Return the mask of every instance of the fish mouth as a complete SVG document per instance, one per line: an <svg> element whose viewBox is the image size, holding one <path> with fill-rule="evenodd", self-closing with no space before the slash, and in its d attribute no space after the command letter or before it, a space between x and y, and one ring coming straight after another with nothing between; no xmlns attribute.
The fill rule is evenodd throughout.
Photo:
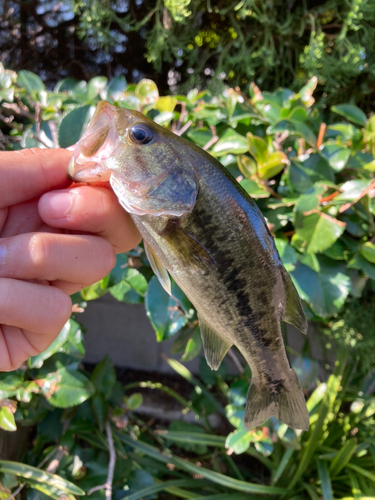
<svg viewBox="0 0 375 500"><path fill-rule="evenodd" d="M116 123L117 111L116 107L105 101L100 101L98 104L93 116L89 123L87 128L80 139L77 143L68 167L68 178L75 182L105 182L109 180L111 173L105 166L105 161L111 156L119 141L118 133L116 129ZM121 110L123 115L127 115L126 110Z"/></svg>

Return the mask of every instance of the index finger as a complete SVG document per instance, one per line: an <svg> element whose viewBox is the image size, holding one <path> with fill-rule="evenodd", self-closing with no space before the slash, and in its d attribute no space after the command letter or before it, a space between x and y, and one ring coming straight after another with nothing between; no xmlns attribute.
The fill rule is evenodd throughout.
<svg viewBox="0 0 375 500"><path fill-rule="evenodd" d="M71 152L63 149L39 149L35 148L16 151L0 153L0 208L17 204L35 198L52 189L57 189L65 187L71 183L67 177L68 164L72 154Z"/></svg>

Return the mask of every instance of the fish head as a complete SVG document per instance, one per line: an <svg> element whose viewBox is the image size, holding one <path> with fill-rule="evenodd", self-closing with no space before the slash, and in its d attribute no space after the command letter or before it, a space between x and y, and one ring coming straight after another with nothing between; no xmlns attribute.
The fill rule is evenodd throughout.
<svg viewBox="0 0 375 500"><path fill-rule="evenodd" d="M76 145L69 167L68 175L73 181L82 182L109 181L120 202L128 212L139 215L166 215L178 217L193 210L198 192L198 179L194 166L194 157L189 150L189 144L174 134L161 127L137 111L117 107L101 100L86 130Z"/></svg>

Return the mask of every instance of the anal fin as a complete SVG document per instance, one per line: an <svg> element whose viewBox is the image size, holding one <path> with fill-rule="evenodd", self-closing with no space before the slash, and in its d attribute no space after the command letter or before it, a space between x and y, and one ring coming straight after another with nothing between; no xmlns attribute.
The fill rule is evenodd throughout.
<svg viewBox="0 0 375 500"><path fill-rule="evenodd" d="M299 295L290 277L285 268L282 268L282 274L286 295L286 307L284 313L283 321L284 321L294 326L303 333L306 334L308 326Z"/></svg>
<svg viewBox="0 0 375 500"><path fill-rule="evenodd" d="M220 365L222 360L232 344L225 341L215 332L200 318L199 318L201 333L203 344L206 361L212 370L217 370Z"/></svg>
<svg viewBox="0 0 375 500"><path fill-rule="evenodd" d="M159 280L161 284L168 294L171 295L171 283L169 275L167 270L162 263L159 258L145 240L144 245L145 251L151 267L153 271Z"/></svg>

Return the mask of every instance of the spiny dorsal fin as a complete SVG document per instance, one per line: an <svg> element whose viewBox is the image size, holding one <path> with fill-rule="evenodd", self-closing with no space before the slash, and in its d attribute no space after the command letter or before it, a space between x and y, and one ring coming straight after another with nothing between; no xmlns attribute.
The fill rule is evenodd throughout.
<svg viewBox="0 0 375 500"><path fill-rule="evenodd" d="M180 255L187 265L193 265L204 264L204 265L214 269L216 268L216 263L213 257L207 248L202 245L198 240L178 224L178 221L170 220L161 235L166 238L173 238L174 242L177 246Z"/></svg>
<svg viewBox="0 0 375 500"><path fill-rule="evenodd" d="M217 334L200 318L199 318L201 333L206 360L208 364L212 370L217 370L219 367L223 358L232 344L230 344L225 341Z"/></svg>
<svg viewBox="0 0 375 500"><path fill-rule="evenodd" d="M294 326L303 333L306 334L308 326L299 295L290 277L285 268L282 268L282 274L286 295L286 307L284 313L283 321L293 325Z"/></svg>
<svg viewBox="0 0 375 500"><path fill-rule="evenodd" d="M171 295L171 283L169 275L167 270L162 263L159 258L145 240L144 245L145 251L151 267L153 271L159 280L161 284L168 294Z"/></svg>

